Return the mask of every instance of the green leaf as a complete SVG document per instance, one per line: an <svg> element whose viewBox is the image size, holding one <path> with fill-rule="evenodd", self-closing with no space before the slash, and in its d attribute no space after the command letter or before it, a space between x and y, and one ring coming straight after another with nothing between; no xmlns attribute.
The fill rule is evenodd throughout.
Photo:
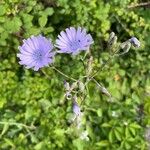
<svg viewBox="0 0 150 150"><path fill-rule="evenodd" d="M134 137L136 135L136 131L135 128L131 127L129 127L129 129L133 135Z"/></svg>
<svg viewBox="0 0 150 150"><path fill-rule="evenodd" d="M125 148L128 149L126 150L131 149L131 145L127 142L124 142Z"/></svg>
<svg viewBox="0 0 150 150"><path fill-rule="evenodd" d="M0 135L0 137L6 133L6 132L9 128L9 124L7 122L5 125L4 123L3 129Z"/></svg>
<svg viewBox="0 0 150 150"><path fill-rule="evenodd" d="M74 141L73 139L73 144L77 149L78 150L84 150L84 145L83 141L79 139L75 139Z"/></svg>
<svg viewBox="0 0 150 150"><path fill-rule="evenodd" d="M100 146L101 147L107 147L109 145L109 141L105 140L103 140L101 141L96 143L96 145Z"/></svg>
<svg viewBox="0 0 150 150"><path fill-rule="evenodd" d="M112 129L109 133L108 138L109 138L109 142L112 143L113 143L114 139L114 133Z"/></svg>
<svg viewBox="0 0 150 150"><path fill-rule="evenodd" d="M130 127L137 129L141 129L141 126L135 123L131 123L133 124L130 124Z"/></svg>
<svg viewBox="0 0 150 150"><path fill-rule="evenodd" d="M0 4L0 16L2 16L6 13L7 9L8 8L4 5Z"/></svg>
<svg viewBox="0 0 150 150"><path fill-rule="evenodd" d="M54 28L52 27L46 27L41 30L45 33L43 34L47 34L50 33L54 31Z"/></svg>
<svg viewBox="0 0 150 150"><path fill-rule="evenodd" d="M116 137L120 142L122 139L121 133L117 130L114 129L114 132Z"/></svg>
<svg viewBox="0 0 150 150"><path fill-rule="evenodd" d="M113 127L108 123L104 123L100 126L103 127L108 128Z"/></svg>
<svg viewBox="0 0 150 150"><path fill-rule="evenodd" d="M39 21L39 25L42 27L44 27L46 25L47 21L47 16L44 15L40 17L38 21Z"/></svg>
<svg viewBox="0 0 150 150"><path fill-rule="evenodd" d="M32 133L30 133L31 140L33 143L37 143L38 141L38 140L36 136L37 135L35 135Z"/></svg>
<svg viewBox="0 0 150 150"><path fill-rule="evenodd" d="M46 8L44 12L44 14L50 16L54 13L54 9L52 8Z"/></svg>
<svg viewBox="0 0 150 150"><path fill-rule="evenodd" d="M37 150L42 150L43 148L44 142L40 142L34 146L34 149Z"/></svg>
<svg viewBox="0 0 150 150"><path fill-rule="evenodd" d="M102 109L99 108L97 111L97 115L100 117L102 117Z"/></svg>
<svg viewBox="0 0 150 150"><path fill-rule="evenodd" d="M128 127L126 127L125 130L125 134L127 138L131 137L131 135Z"/></svg>
<svg viewBox="0 0 150 150"><path fill-rule="evenodd" d="M65 130L63 129L57 129L53 132L58 136L64 136L64 134Z"/></svg>
<svg viewBox="0 0 150 150"><path fill-rule="evenodd" d="M22 24L21 19L18 17L14 17L11 21L10 19L5 22L4 27L9 33L16 32L18 32L19 31Z"/></svg>
<svg viewBox="0 0 150 150"><path fill-rule="evenodd" d="M8 139L9 138L4 138L4 141L10 146L14 148L16 147L12 140Z"/></svg>

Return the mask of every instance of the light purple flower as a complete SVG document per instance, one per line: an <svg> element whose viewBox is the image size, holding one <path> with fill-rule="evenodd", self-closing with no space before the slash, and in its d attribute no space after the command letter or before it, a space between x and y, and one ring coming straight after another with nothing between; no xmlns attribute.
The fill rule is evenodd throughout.
<svg viewBox="0 0 150 150"><path fill-rule="evenodd" d="M82 113L81 112L80 108L76 102L74 102L73 105L73 111L76 116L78 116Z"/></svg>
<svg viewBox="0 0 150 150"><path fill-rule="evenodd" d="M129 39L130 43L133 44L134 47L140 47L140 41L135 37L131 37L133 38Z"/></svg>
<svg viewBox="0 0 150 150"><path fill-rule="evenodd" d="M58 39L56 41L56 47L60 49L58 52L61 53L70 53L74 55L78 54L80 51L84 50L88 50L91 44L95 42L93 40L91 36L91 35L86 33L86 29L79 27L76 29L73 27L69 27L71 28L68 28L64 31L60 32L60 35L58 35Z"/></svg>
<svg viewBox="0 0 150 150"><path fill-rule="evenodd" d="M49 64L53 62L53 58L55 53L53 51L52 53L53 46L50 40L47 39L41 35L37 35L39 36L32 36L26 40L23 40L23 45L21 46L19 46L20 53L16 56L20 58L19 64L24 65L27 69L32 68L33 68L33 70L37 71L41 68L48 65Z"/></svg>

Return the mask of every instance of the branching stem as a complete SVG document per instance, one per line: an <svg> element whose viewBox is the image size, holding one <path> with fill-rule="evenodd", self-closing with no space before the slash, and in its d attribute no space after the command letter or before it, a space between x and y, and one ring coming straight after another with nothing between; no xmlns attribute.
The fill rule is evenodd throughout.
<svg viewBox="0 0 150 150"><path fill-rule="evenodd" d="M1 121L0 124L5 125L6 124L10 125L21 126L27 129L33 130L37 128L36 127L32 125L33 126L28 126L22 123L10 122Z"/></svg>

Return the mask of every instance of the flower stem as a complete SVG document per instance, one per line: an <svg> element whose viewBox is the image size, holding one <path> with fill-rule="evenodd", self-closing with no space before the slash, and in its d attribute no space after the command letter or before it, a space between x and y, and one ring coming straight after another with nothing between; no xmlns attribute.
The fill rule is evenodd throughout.
<svg viewBox="0 0 150 150"><path fill-rule="evenodd" d="M117 56L116 53L118 52L118 48L108 59L103 65L102 63L102 66L94 73L92 73L94 74L90 76L89 79L91 78L92 80L97 74L98 73L102 71L103 71L103 70L105 67L110 61L110 60L116 56Z"/></svg>
<svg viewBox="0 0 150 150"><path fill-rule="evenodd" d="M105 67L110 61L113 57L112 55L110 58L109 56L109 59L100 67L102 68L99 68L96 72L92 74L89 78L94 78L99 72L103 71L103 70Z"/></svg>
<svg viewBox="0 0 150 150"><path fill-rule="evenodd" d="M58 72L60 74L69 79L73 81L76 81L77 83L77 80L73 78L68 76L69 75L64 74L64 73L53 66L51 68Z"/></svg>

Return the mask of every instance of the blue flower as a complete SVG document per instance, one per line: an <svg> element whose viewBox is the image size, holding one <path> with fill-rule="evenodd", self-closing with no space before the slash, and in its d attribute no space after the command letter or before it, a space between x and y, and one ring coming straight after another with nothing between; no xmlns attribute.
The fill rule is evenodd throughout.
<svg viewBox="0 0 150 150"><path fill-rule="evenodd" d="M53 62L53 58L55 54L56 53L52 52L53 46L50 40L47 39L41 35L37 35L39 36L32 36L26 40L23 40L23 45L21 46L19 46L20 53L16 56L20 58L19 64L23 65L27 68L33 68L33 70L37 71L41 68L48 65Z"/></svg>
<svg viewBox="0 0 150 150"><path fill-rule="evenodd" d="M140 47L140 41L135 37L131 37L133 38L129 39L130 43L135 47Z"/></svg>
<svg viewBox="0 0 150 150"><path fill-rule="evenodd" d="M74 27L70 27L65 30L65 31L66 32L62 31L59 36L58 34L58 39L56 41L56 47L59 48L59 53L70 53L74 55L78 54L80 51L84 50L88 50L91 44L95 42L93 40L91 36L91 35L86 33L86 29L79 27L76 29Z"/></svg>
<svg viewBox="0 0 150 150"><path fill-rule="evenodd" d="M73 102L73 111L76 116L78 116L82 113L81 112L80 108L76 102Z"/></svg>

